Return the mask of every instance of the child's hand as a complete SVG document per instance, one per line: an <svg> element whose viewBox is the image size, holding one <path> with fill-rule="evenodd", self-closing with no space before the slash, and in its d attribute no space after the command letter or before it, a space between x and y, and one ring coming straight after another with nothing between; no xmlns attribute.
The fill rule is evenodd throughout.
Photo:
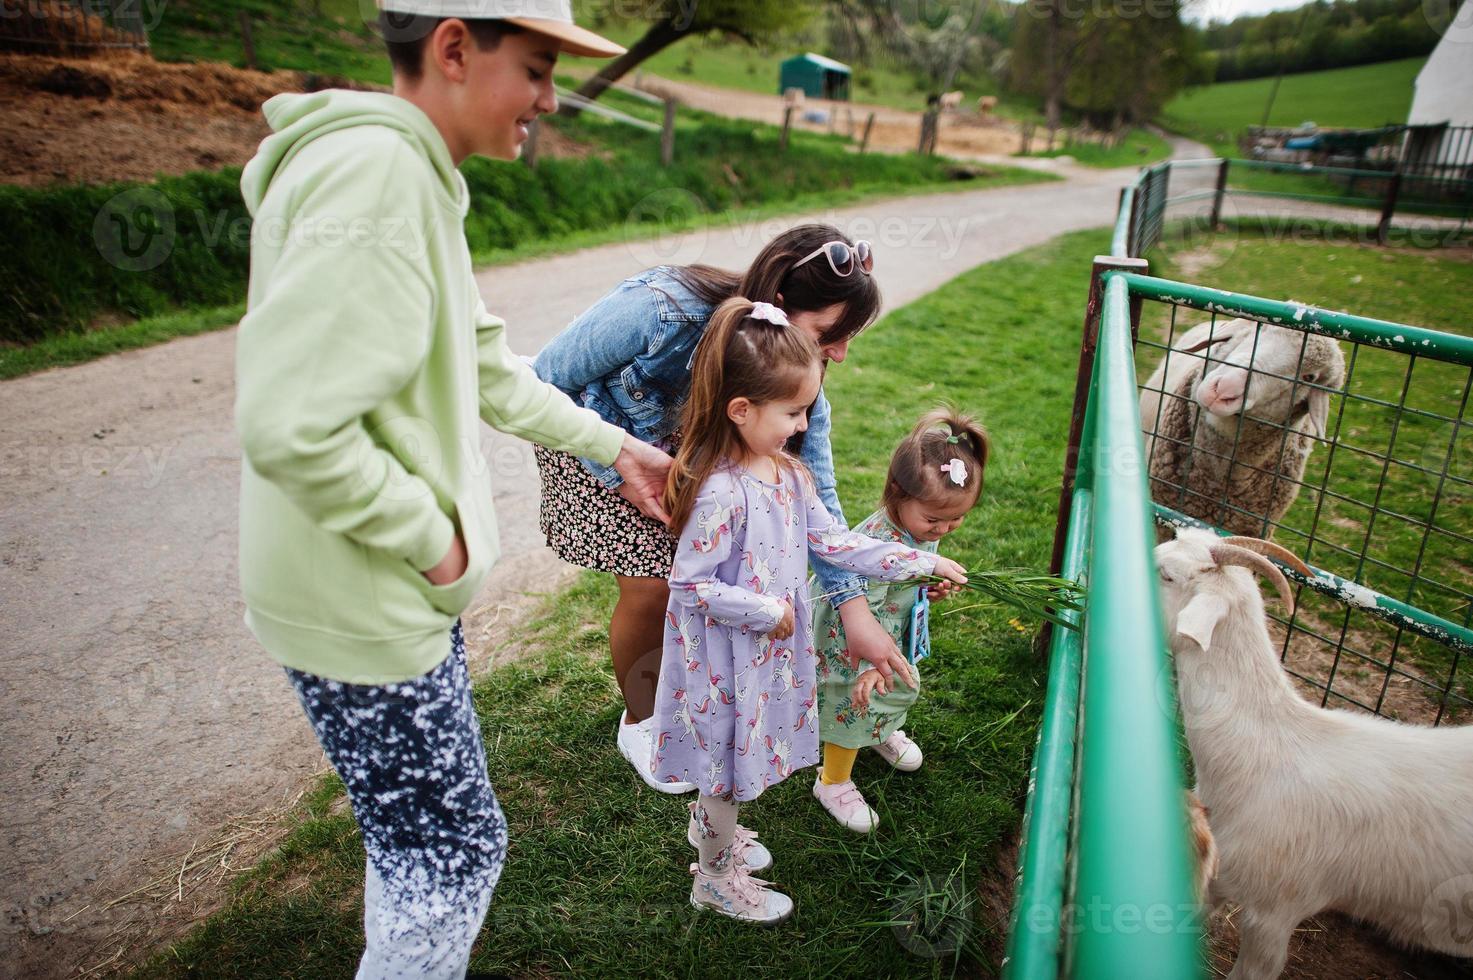
<svg viewBox="0 0 1473 980"><path fill-rule="evenodd" d="M436 565L422 572L432 585L441 586L453 583L464 575L468 566L468 554L462 538L457 534L453 538L449 551Z"/></svg>
<svg viewBox="0 0 1473 980"><path fill-rule="evenodd" d="M777 640L785 640L792 636L795 628L795 618L793 606L790 598L785 597L782 601L784 608L783 616L779 622L770 632L770 636Z"/></svg>
<svg viewBox="0 0 1473 980"><path fill-rule="evenodd" d="M944 578L957 585L965 585L968 580L965 568L953 560L938 556L934 571L935 575Z"/></svg>
<svg viewBox="0 0 1473 980"><path fill-rule="evenodd" d="M953 582L947 581L927 586L927 596L932 601L942 601L956 594L961 591L961 587Z"/></svg>
<svg viewBox="0 0 1473 980"><path fill-rule="evenodd" d="M851 696L851 701L854 707L863 715L867 710L870 696L875 689L879 687L884 694L883 675L876 669L871 669L860 674L859 678L855 681Z"/></svg>

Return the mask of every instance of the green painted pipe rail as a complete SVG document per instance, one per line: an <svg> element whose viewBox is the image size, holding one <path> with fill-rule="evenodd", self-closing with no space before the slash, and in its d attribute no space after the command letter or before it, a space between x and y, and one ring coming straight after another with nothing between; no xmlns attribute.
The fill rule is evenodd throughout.
<svg viewBox="0 0 1473 980"><path fill-rule="evenodd" d="M1121 280L1131 295L1182 305L1230 317L1248 317L1341 340L1348 340L1396 352L1473 367L1473 339L1424 328L1287 302L1267 299L1204 286L1182 283L1135 273L1117 271L1104 273L1108 281Z"/></svg>
<svg viewBox="0 0 1473 980"><path fill-rule="evenodd" d="M1138 463L1143 457L1126 281L1114 276L1106 283L1095 369L1095 432L1082 451L1094 453L1088 470L1094 493L1080 742L1074 891L1071 906L1073 941L1063 971L1076 979L1180 980L1204 976L1203 919L1194 897L1173 676L1168 659L1153 561L1154 529L1144 473Z"/></svg>
<svg viewBox="0 0 1473 980"><path fill-rule="evenodd" d="M1008 945L1002 968L1004 980L1058 977L1073 785L1082 659L1081 632L1074 629L1054 629L1051 638L1049 671L1043 715L1029 779L1030 788L1024 815L1016 893ZM1061 575L1085 582L1088 531L1092 517L1092 494L1082 486L1074 491ZM1068 610L1061 617L1078 626L1081 613Z"/></svg>
<svg viewBox="0 0 1473 980"><path fill-rule="evenodd" d="M1469 629L1324 570L1309 565L1314 577L1308 577L1275 560L1286 578L1415 634L1431 639L1463 654L1473 655L1473 630ZM1170 527L1193 527L1208 530L1224 537L1233 534L1156 502L1154 509L1157 522Z"/></svg>

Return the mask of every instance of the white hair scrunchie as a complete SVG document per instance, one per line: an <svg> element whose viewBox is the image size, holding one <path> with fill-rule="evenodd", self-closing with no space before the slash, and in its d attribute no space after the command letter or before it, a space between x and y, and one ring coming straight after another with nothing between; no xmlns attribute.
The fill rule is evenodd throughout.
<svg viewBox="0 0 1473 980"><path fill-rule="evenodd" d="M941 465L940 470L944 473L948 473L952 482L959 487L965 486L967 475L967 469L965 463L962 459L954 457L947 463Z"/></svg>
<svg viewBox="0 0 1473 980"><path fill-rule="evenodd" d="M748 316L753 319L764 321L778 326L785 327L789 326L790 322L783 310L772 304L764 302L756 302Z"/></svg>

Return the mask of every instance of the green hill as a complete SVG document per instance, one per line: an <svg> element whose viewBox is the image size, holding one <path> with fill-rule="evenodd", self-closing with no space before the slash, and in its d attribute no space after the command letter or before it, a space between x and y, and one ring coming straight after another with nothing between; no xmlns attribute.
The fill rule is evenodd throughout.
<svg viewBox="0 0 1473 980"><path fill-rule="evenodd" d="M1426 59L1413 58L1377 64L1285 76L1275 99L1268 125L1294 126L1309 120L1322 126L1371 128L1388 123L1405 122L1411 104L1414 80ZM1274 79L1264 78L1204 86L1185 91L1165 106L1162 123L1168 128L1208 143L1218 155L1238 157L1236 135L1245 127L1259 124Z"/></svg>

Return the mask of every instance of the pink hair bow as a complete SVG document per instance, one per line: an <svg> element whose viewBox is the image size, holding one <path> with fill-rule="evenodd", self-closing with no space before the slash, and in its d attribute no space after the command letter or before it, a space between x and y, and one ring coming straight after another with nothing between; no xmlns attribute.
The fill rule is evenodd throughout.
<svg viewBox="0 0 1473 980"><path fill-rule="evenodd" d="M753 319L764 321L778 326L785 327L789 326L790 322L784 311L772 304L764 302L756 302L748 316Z"/></svg>
<svg viewBox="0 0 1473 980"><path fill-rule="evenodd" d="M967 475L967 469L965 463L962 459L954 457L947 463L941 465L940 470L949 475L952 482L959 487L965 486Z"/></svg>

